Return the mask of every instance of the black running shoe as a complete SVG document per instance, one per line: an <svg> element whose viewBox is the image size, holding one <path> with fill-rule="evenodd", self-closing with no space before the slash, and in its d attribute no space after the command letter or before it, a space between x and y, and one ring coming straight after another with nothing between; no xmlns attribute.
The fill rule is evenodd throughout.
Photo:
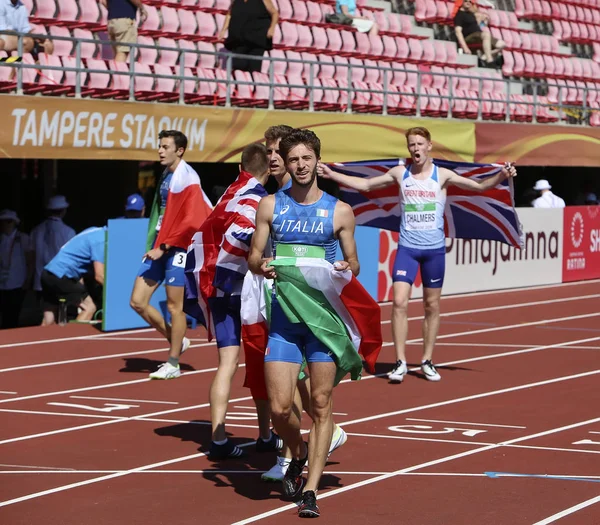
<svg viewBox="0 0 600 525"><path fill-rule="evenodd" d="M283 442L282 438L273 432L271 432L271 438L266 442L261 438L259 437L256 442L256 452L261 453L275 451L280 451L283 447Z"/></svg>
<svg viewBox="0 0 600 525"><path fill-rule="evenodd" d="M298 512L298 516L304 518L316 518L320 516L320 511L316 499L316 495L314 491L307 491L302 494L302 500Z"/></svg>
<svg viewBox="0 0 600 525"><path fill-rule="evenodd" d="M305 482L304 478L302 476L303 470L307 460L307 457L301 460L292 459L282 482L283 484L283 494L288 498L295 498L301 491L304 486Z"/></svg>
<svg viewBox="0 0 600 525"><path fill-rule="evenodd" d="M210 450L208 455L211 460L220 460L232 458L240 458L245 455L244 451L239 447L235 445L229 440L227 442L221 445L218 445L213 442L211 442Z"/></svg>

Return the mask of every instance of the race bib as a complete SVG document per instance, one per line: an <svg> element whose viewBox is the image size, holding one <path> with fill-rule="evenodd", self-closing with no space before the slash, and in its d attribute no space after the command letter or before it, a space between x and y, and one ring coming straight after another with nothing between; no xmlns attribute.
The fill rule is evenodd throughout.
<svg viewBox="0 0 600 525"><path fill-rule="evenodd" d="M176 267L186 268L185 267L187 255L185 252L177 252L174 256L172 261L172 265Z"/></svg>
<svg viewBox="0 0 600 525"><path fill-rule="evenodd" d="M416 204L405 204L405 226L407 230L418 230L422 231L427 230L436 230L436 204L434 203Z"/></svg>

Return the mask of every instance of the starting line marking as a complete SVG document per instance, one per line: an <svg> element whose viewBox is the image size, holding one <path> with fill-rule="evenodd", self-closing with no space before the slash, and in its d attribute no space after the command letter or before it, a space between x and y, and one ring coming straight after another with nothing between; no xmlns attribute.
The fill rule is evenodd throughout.
<svg viewBox="0 0 600 525"><path fill-rule="evenodd" d="M145 403L165 404L170 405L178 405L180 402L161 401L151 400L127 399L115 398L97 397L87 396L79 396L73 395L69 398L78 399L98 400L107 401L134 402Z"/></svg>
<svg viewBox="0 0 600 525"><path fill-rule="evenodd" d="M497 424L478 423L468 422L450 421L429 419L411 418L405 418L409 421L431 422L436 423L461 424L465 425L478 426L505 428L521 429L525 429L528 427L522 426L503 425Z"/></svg>

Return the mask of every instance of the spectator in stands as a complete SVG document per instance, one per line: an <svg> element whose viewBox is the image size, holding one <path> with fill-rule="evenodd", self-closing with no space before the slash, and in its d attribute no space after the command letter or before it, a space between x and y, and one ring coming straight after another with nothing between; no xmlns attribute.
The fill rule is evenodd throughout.
<svg viewBox="0 0 600 525"><path fill-rule="evenodd" d="M598 199L596 194L594 193L590 193L586 195L584 203L586 205L598 205Z"/></svg>
<svg viewBox="0 0 600 525"><path fill-rule="evenodd" d="M141 0L99 0L108 9L108 21L107 28L109 37L112 42L115 53L115 61L126 62L131 48L128 44L137 43L137 38L138 32L136 18L138 8L140 12L140 21L143 23L147 18L148 14Z"/></svg>
<svg viewBox="0 0 600 525"><path fill-rule="evenodd" d="M75 307L80 310L77 316L77 321L87 321L92 320L98 305L102 305L102 289L104 282L104 270L106 227L93 227L82 231L61 248L57 255L46 265L41 274L41 280L44 305L44 318L41 326L54 325L60 300L64 298L68 306Z"/></svg>
<svg viewBox="0 0 600 525"><path fill-rule="evenodd" d="M31 248L34 254L35 267L33 281L33 289L37 292L41 299L42 286L41 285L41 274L44 268L59 251L62 246L75 236L75 230L65 224L63 220L66 214L69 204L63 195L56 195L48 200L46 208L48 217L31 231Z"/></svg>
<svg viewBox="0 0 600 525"><path fill-rule="evenodd" d="M133 194L127 197L125 209L125 218L143 218L145 214L145 202L142 196L138 194Z"/></svg>
<svg viewBox="0 0 600 525"><path fill-rule="evenodd" d="M480 13L474 5L471 0L465 0L454 18L454 27L457 40L459 45L465 54L472 54L472 48L482 46L484 62L488 64L494 64L494 57L499 53L505 45L503 41L492 37L486 26L489 18L484 13Z"/></svg>
<svg viewBox="0 0 600 525"><path fill-rule="evenodd" d="M13 328L18 326L18 322L25 294L25 289L30 286L32 271L32 261L29 237L17 229L20 222L16 212L6 209L0 212L0 309L1 321L0 328Z"/></svg>
<svg viewBox="0 0 600 525"><path fill-rule="evenodd" d="M279 14L271 0L232 0L231 7L225 18L224 23L219 35L219 40L224 42L225 48L235 54L250 55L254 57L262 57L266 50L272 49L272 41L279 18ZM253 72L261 72L262 60L251 58L232 58L232 69ZM225 40L225 34L228 30L228 35Z"/></svg>
<svg viewBox="0 0 600 525"><path fill-rule="evenodd" d="M14 33L31 33L32 29L29 22L29 18L26 6L19 0L0 0L0 49L9 52L18 50L18 36ZM52 54L54 47L52 43L49 39L45 39L34 42L33 38L29 37L23 37L23 53L30 53L38 49L48 54Z"/></svg>
<svg viewBox="0 0 600 525"><path fill-rule="evenodd" d="M573 205L585 205L587 199L590 194L595 194L596 190L594 182L592 179L586 178L580 188Z"/></svg>
<svg viewBox="0 0 600 525"><path fill-rule="evenodd" d="M356 15L356 11L357 7L356 0L336 0L336 13L345 15L348 17L352 18L352 26L360 32L367 32L374 37L378 34L378 26L374 21L361 16Z"/></svg>
<svg viewBox="0 0 600 525"><path fill-rule="evenodd" d="M535 191L539 192L539 197L534 200L532 204L534 208L565 208L565 201L551 192L551 186L547 180L541 179L536 182L533 188Z"/></svg>

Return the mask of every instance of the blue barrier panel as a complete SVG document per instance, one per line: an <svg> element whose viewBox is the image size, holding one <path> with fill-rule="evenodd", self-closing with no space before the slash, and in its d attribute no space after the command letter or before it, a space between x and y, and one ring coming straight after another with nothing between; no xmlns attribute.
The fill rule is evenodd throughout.
<svg viewBox="0 0 600 525"><path fill-rule="evenodd" d="M103 319L102 330L107 331L140 328L149 326L129 305L130 298L136 276L141 264L145 248L149 219L115 219L108 221L104 294ZM152 298L151 304L165 315L164 308L166 304L166 294L164 286L159 286Z"/></svg>
<svg viewBox="0 0 600 525"><path fill-rule="evenodd" d="M365 288L375 300L377 300L378 290L378 275L379 253L379 236L380 230L377 228L357 226L355 234L358 256L360 264L360 272L358 279ZM340 249L338 247L337 259L342 260L343 257Z"/></svg>

